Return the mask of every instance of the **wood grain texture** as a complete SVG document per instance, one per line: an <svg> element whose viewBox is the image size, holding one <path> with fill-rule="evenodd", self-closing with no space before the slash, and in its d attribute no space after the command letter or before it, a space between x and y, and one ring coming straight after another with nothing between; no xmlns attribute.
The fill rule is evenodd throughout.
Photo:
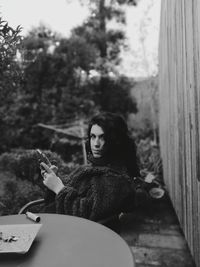
<svg viewBox="0 0 200 267"><path fill-rule="evenodd" d="M200 266L200 2L197 0L189 1L185 0L179 1L169 0L161 1L161 16L160 29L159 52L159 89L160 95L159 99L160 105L159 123L161 154L163 162L164 172L164 179L175 209L189 246L197 265Z"/></svg>

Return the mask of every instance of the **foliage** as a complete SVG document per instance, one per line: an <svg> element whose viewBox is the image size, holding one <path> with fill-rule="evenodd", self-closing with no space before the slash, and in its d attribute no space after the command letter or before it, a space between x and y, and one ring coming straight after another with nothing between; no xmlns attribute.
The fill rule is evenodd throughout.
<svg viewBox="0 0 200 267"><path fill-rule="evenodd" d="M10 74L14 79L16 76L15 77L17 69L16 65L14 58L15 60L16 53L21 41L21 36L19 35L21 30L20 26L19 26L15 29L9 26L7 22L2 20L1 16L0 18L0 40L1 44L0 49L0 72L2 76L5 80L1 80L1 91L4 81L9 82L8 78L8 74Z"/></svg>
<svg viewBox="0 0 200 267"><path fill-rule="evenodd" d="M95 103L100 107L99 109L101 110L113 112L120 113L124 115L128 115L130 113L136 113L137 111L137 104L135 100L136 99L130 97L130 88L132 85L129 80L129 79L124 76L120 76L118 77L102 77L100 83L96 84L95 90Z"/></svg>
<svg viewBox="0 0 200 267"><path fill-rule="evenodd" d="M17 60L8 53L4 58L12 63L19 79L19 83L15 85L15 91L6 86L6 92L8 92L10 98L9 105L2 103L1 113L7 115L1 121L2 143L0 140L0 152L8 151L9 149L21 147L28 149L38 147L45 149L49 149L51 145L52 134L37 127L37 123L54 124L62 124L69 120L80 118L84 119L91 116L99 110L107 110L120 113L126 115L130 112L137 112L136 100L131 101L129 93L132 85L129 83L128 78L123 77L119 77L115 69L115 65L119 63L119 57L120 47L124 44L125 38L123 31L119 30L110 30L107 26L107 22L114 19L120 23L125 23L123 11L113 3L121 1L114 1L107 6L102 0L98 3L94 1L95 3L92 10L91 15L83 25L74 29L69 39L63 38L43 25L37 28L33 28L23 40L21 50L17 48L21 39L19 35L20 31L19 27L14 31L9 27L6 33L15 36L16 42L11 38L5 38L13 50L13 55L16 50L20 51L20 58ZM4 26L1 31L4 31L9 26ZM14 87L12 75L10 80Z"/></svg>
<svg viewBox="0 0 200 267"><path fill-rule="evenodd" d="M48 149L50 146L52 136L36 127L37 123L56 124L62 124L69 120L80 118L80 117L87 118L92 115L98 110L110 110L119 112L125 114L129 112L136 112L136 102L130 100L129 92L131 85L125 77L114 78L107 75L101 78L101 74L98 70L101 63L99 63L100 53L94 44L86 39L84 35L78 35L74 34L68 39L61 38L43 26L32 30L23 40L24 56L23 67L24 79L20 91L20 96L16 104L15 115L17 119L18 130L15 135L14 143L19 144L23 147L28 148L40 147ZM104 67L108 70L108 66Z"/></svg>
<svg viewBox="0 0 200 267"><path fill-rule="evenodd" d="M95 106L91 98L92 92L88 91L84 81L84 76L95 58L95 50L81 38L69 39L64 39L52 38L54 35L49 32L43 37L45 33L38 31L41 29L36 29L35 35L33 30L30 35L25 38L23 43L25 51L24 76L24 81L20 96L20 100L18 103L18 108L16 112L18 116L18 126L21 131L21 138L17 140L22 146L27 148L38 147L48 148L50 144L50 140L51 136L49 136L36 127L33 127L39 123L55 124L63 123L76 117L81 114L83 110L88 115ZM49 43L54 47L54 51L49 54ZM44 31L43 27L41 30Z"/></svg>
<svg viewBox="0 0 200 267"><path fill-rule="evenodd" d="M0 215L4 215L17 214L22 207L24 205L30 201L41 198L43 197L43 193L39 187L37 186L32 185L30 182L26 181L16 180L12 173L11 173L9 178L8 180L4 182L4 191L2 195L0 195L0 203L2 203L0 211Z"/></svg>
<svg viewBox="0 0 200 267"><path fill-rule="evenodd" d="M3 153L0 157L0 170L3 171L12 171L16 178L22 180L26 180L30 182L35 185L36 184L42 188L43 189L44 188L40 171L36 150L15 150L15 151L8 153ZM69 173L76 165L74 165L70 163L69 165L65 163L64 162L59 155L54 152L48 151L50 150L44 151L43 151L53 165L55 165L58 167L59 171L58 176L62 177Z"/></svg>
<svg viewBox="0 0 200 267"><path fill-rule="evenodd" d="M57 134L56 135L55 133L54 138L52 138L51 151L53 151L60 155L65 162L73 162L73 164L82 164L83 160L82 146L80 140L70 140L69 138L63 137L62 139L61 135L59 138Z"/></svg>
<svg viewBox="0 0 200 267"><path fill-rule="evenodd" d="M113 71L116 64L120 63L119 55L121 47L125 45L125 35L123 30L121 26L126 23L125 13L122 7L124 5L137 5L136 1L118 0L107 1L103 0L92 0L84 1L80 0L81 3L87 5L90 10L90 15L86 21L80 26L74 29L73 34L75 35L82 36L86 39L88 43L93 44L99 52L100 59L103 59L102 63L100 67L100 71L105 74L108 71L105 66L105 62L111 62ZM113 21L119 25L118 29L113 29L109 27L109 22Z"/></svg>
<svg viewBox="0 0 200 267"><path fill-rule="evenodd" d="M131 89L131 95L136 99L137 103L138 110L137 114L131 114L129 117L129 122L131 130L134 132L134 137L137 139L144 139L150 137L153 141L158 143L158 87L158 77L150 77L140 81L135 82L135 86Z"/></svg>
<svg viewBox="0 0 200 267"><path fill-rule="evenodd" d="M35 150L18 150L8 153L3 153L0 157L0 177L2 188L0 194L0 215L13 214L17 213L23 205L27 203L32 200L38 199L44 197L45 192L46 188L43 184L39 166ZM59 155L50 151L43 151L50 160L52 164L56 165L58 168L58 175L64 182L68 174L79 165L69 162L68 164L63 161ZM3 173L5 177L5 173L7 173L6 178L2 179Z"/></svg>
<svg viewBox="0 0 200 267"><path fill-rule="evenodd" d="M117 3L122 5L123 4L132 5L136 6L139 1L140 0L112 0L109 2L113 3ZM93 4L97 4L101 2L102 0L81 0L79 1L83 4L91 5L92 6ZM68 0L69 2L72 0ZM105 2L104 0L103 1Z"/></svg>
<svg viewBox="0 0 200 267"><path fill-rule="evenodd" d="M44 188L40 174L40 169L39 169L34 150L19 150L12 153L5 153L0 156L0 168L1 174L0 179L2 179L2 173L9 173L8 177L0 182L4 185L3 191L0 194L0 214L16 214L22 206L29 201L43 197L44 193ZM137 144L137 152L142 180L150 173L155 177L153 184L163 185L162 169L162 165L159 148L152 143L151 139L147 138L148 139L140 140ZM43 151L48 157L52 163L58 166L59 171L58 175L64 182L68 174L75 169L79 165L71 163L64 163L62 159L57 154L50 151ZM13 198L15 201L15 205L13 205ZM142 193L142 199L144 196ZM149 186L149 184L145 183Z"/></svg>
<svg viewBox="0 0 200 267"><path fill-rule="evenodd" d="M2 20L0 16L0 130L1 134L0 147L0 151L5 151L7 147L11 142L14 138L16 123L17 119L15 113L15 103L18 97L18 93L19 87L21 82L22 72L18 63L16 59L17 52L20 46L21 40L20 32L21 30L20 25L15 29L9 26L7 22Z"/></svg>
<svg viewBox="0 0 200 267"><path fill-rule="evenodd" d="M142 139L137 142L137 152L138 160L140 171L140 177L135 178L136 200L136 207L144 209L146 208L148 209L150 204L162 200L166 199L166 190L163 179L162 161L161 160L159 147L150 139L152 138L145 138L147 139Z"/></svg>
<svg viewBox="0 0 200 267"><path fill-rule="evenodd" d="M163 177L162 160L161 160L159 147L152 142L151 138L147 138L145 139L141 139L137 144L137 152L139 160L139 165L141 172L141 176L144 177L149 173L151 173L154 175L158 182L163 183Z"/></svg>

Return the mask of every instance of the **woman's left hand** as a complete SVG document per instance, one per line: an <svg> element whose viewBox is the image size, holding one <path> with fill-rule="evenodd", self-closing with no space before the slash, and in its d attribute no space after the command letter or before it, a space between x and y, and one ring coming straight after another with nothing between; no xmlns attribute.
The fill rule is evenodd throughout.
<svg viewBox="0 0 200 267"><path fill-rule="evenodd" d="M57 194L64 188L64 185L62 181L61 180L49 166L43 162L41 164L42 169L41 173L44 179L43 182L44 185L49 188L49 189Z"/></svg>

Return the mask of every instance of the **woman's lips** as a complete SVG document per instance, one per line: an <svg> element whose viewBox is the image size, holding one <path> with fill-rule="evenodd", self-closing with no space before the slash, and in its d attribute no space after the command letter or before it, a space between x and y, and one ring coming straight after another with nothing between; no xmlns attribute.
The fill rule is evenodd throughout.
<svg viewBox="0 0 200 267"><path fill-rule="evenodd" d="M101 151L99 150L93 150L92 152L95 154L101 154Z"/></svg>

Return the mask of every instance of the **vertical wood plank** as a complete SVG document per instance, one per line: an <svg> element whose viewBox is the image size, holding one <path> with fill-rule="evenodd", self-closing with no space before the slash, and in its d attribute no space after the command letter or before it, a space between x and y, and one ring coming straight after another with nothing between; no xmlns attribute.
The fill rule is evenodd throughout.
<svg viewBox="0 0 200 267"><path fill-rule="evenodd" d="M161 1L161 14L159 48L159 89L160 93L159 98L160 103L159 118L159 126L161 155L163 162L164 179L190 248L196 262L197 266L200 266L200 129L200 29L200 1L196 0L191 1L185 0L179 1L169 0Z"/></svg>

